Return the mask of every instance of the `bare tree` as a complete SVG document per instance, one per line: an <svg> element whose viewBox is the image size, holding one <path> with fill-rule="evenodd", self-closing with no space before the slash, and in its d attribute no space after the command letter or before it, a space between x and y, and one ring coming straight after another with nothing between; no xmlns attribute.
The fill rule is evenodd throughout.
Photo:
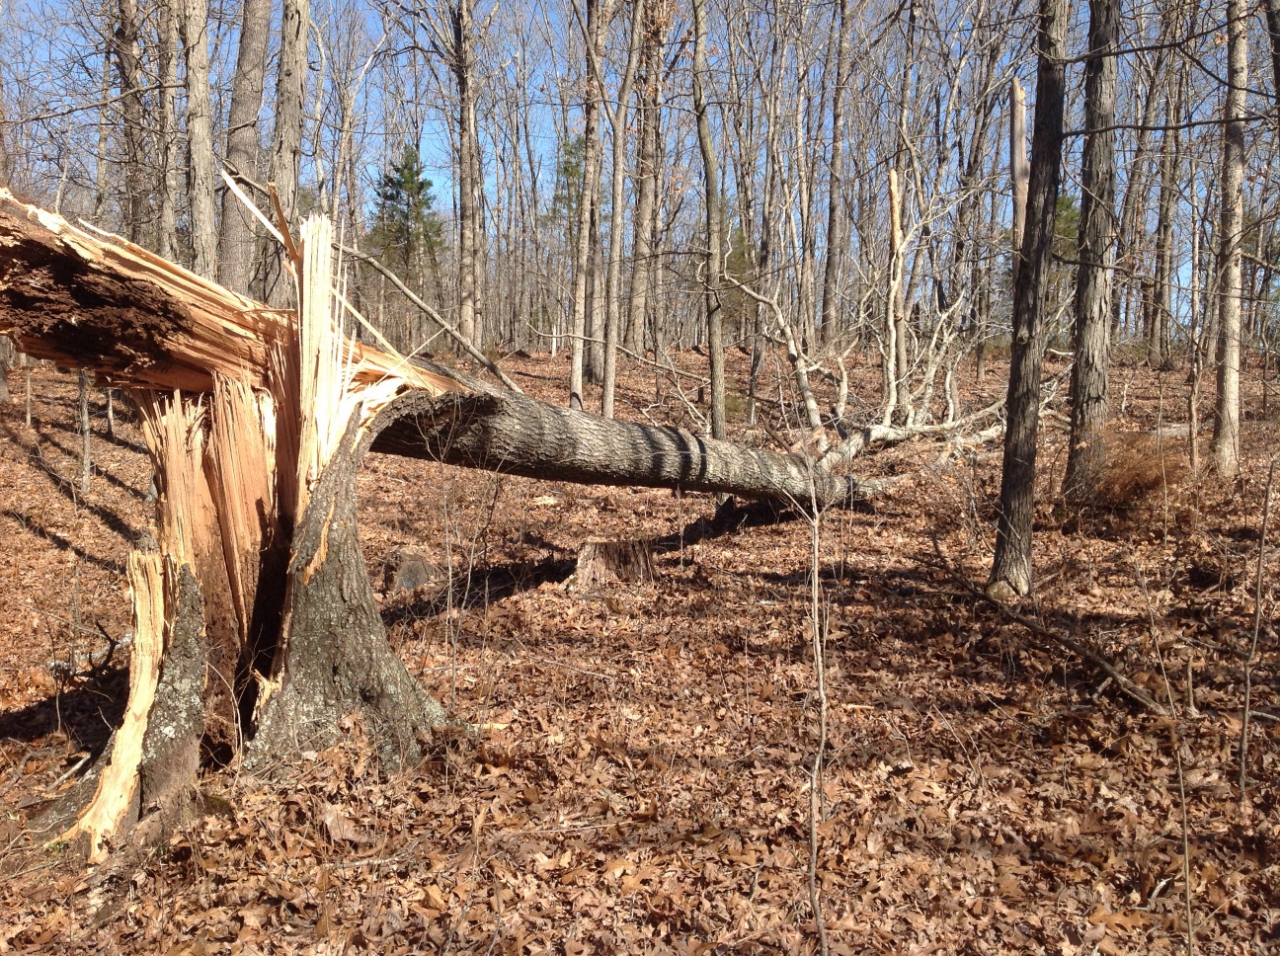
<svg viewBox="0 0 1280 956"><path fill-rule="evenodd" d="M207 4L199 0L181 0L181 22L186 70L186 121L189 159L187 188L192 250L192 270L202 276L213 279L217 268L217 229L215 207L214 161L207 25Z"/></svg>
<svg viewBox="0 0 1280 956"><path fill-rule="evenodd" d="M1065 96L1065 40L1067 13L1067 0L1039 0L1038 72L1025 233L1021 249L1021 265L1015 270L1012 347L1000 505L995 552L988 593L1000 601L1028 593L1032 585L1031 540L1035 501L1036 454L1040 397L1040 382L1046 321L1046 296L1056 224L1056 207L1060 184Z"/></svg>
<svg viewBox="0 0 1280 956"><path fill-rule="evenodd" d="M621 318L620 287L623 252L623 205L628 134L629 102L640 56L645 19L645 0L633 0L627 63L618 89L616 107L607 111L613 135L613 149L611 179L611 208L610 239L605 301L606 308L604 369L601 414L612 419L617 372L617 351ZM603 98L603 78L598 61L594 66Z"/></svg>
<svg viewBox="0 0 1280 956"><path fill-rule="evenodd" d="M829 171L829 186L827 232L827 252L822 291L821 320L823 338L830 342L838 333L840 280L843 263L847 254L848 232L848 218L845 210L843 193L844 159L843 151L845 142L844 117L845 88L848 82L851 25L847 0L839 0L837 5L838 31L835 84L832 94L831 129L831 143L828 161Z"/></svg>
<svg viewBox="0 0 1280 956"><path fill-rule="evenodd" d="M706 51L708 27L704 0L693 0L694 41L692 73L693 103L704 172L704 202L706 217L707 251L704 262L704 303L710 370L710 421L712 437L721 440L726 437L723 329L720 288L723 253L718 160L710 126L705 89L707 73Z"/></svg>
<svg viewBox="0 0 1280 956"><path fill-rule="evenodd" d="M233 174L256 178L260 149L258 129L259 117L262 108L271 14L271 0L243 0L236 67L233 81L226 144L226 160ZM255 229L252 217L228 189L223 193L217 257L217 276L220 284L242 294L248 292L254 265Z"/></svg>
<svg viewBox="0 0 1280 956"><path fill-rule="evenodd" d="M308 69L307 55L310 17L310 0L284 0L282 11L281 36L275 105L275 117L271 160L270 181L276 190L285 221L279 225L281 229L290 229L295 215L304 121L304 101L306 93ZM281 282L283 250L277 249L272 257L272 274L268 276L267 298L272 305L283 306L292 301L293 293L287 283Z"/></svg>
<svg viewBox="0 0 1280 956"><path fill-rule="evenodd" d="M588 321L588 282L592 252L592 223L599 200L598 186L601 157L600 126L600 98L598 84L587 82L583 97L584 125L584 141L581 194L579 199L576 244L574 252L571 324L572 348L570 390L570 402L582 403L586 365ZM592 61L599 62L603 51L604 25L608 20L612 0L585 0L585 15L582 26L587 52L587 69L589 73Z"/></svg>
<svg viewBox="0 0 1280 956"><path fill-rule="evenodd" d="M1064 485L1068 502L1091 501L1107 454L1102 429L1106 421L1110 332L1110 285L1115 249L1115 129L1116 77L1115 53L1119 36L1118 0L1090 0L1089 56L1086 62L1085 93L1085 123L1088 131L1081 162L1081 211L1075 297L1075 359L1072 371L1071 432Z"/></svg>
<svg viewBox="0 0 1280 956"><path fill-rule="evenodd" d="M1248 78L1248 9L1244 0L1227 0L1228 54L1228 86L1225 94L1221 186L1221 213L1218 242L1218 291L1217 390L1212 451L1217 470L1224 478L1234 478L1239 472L1240 361L1241 355L1241 254L1243 223L1243 188L1245 161L1245 115Z"/></svg>

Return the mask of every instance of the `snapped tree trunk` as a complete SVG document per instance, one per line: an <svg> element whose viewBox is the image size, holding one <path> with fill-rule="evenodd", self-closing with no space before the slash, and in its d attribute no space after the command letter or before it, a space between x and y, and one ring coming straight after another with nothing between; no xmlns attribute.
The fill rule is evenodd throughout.
<svg viewBox="0 0 1280 956"><path fill-rule="evenodd" d="M64 837L88 836L90 856L100 858L123 838L140 812L139 836L151 840L180 818L202 751L226 761L243 742L246 765L263 769L335 739L341 717L358 712L384 760L393 765L417 760L424 738L448 716L413 680L386 641L357 536L355 480L360 458L368 448L476 468L556 480L722 492L817 508L847 503L877 488L800 456L750 449L675 429L632 424L547 405L515 393L495 392L450 372L342 337L330 314L332 228L315 217L303 225L302 255L294 260L304 294L298 316L264 308L126 243L91 234L43 211L17 203L0 189L0 330L34 356L93 370L107 383L129 388L139 404L160 490L157 554L135 553L130 560L136 632L129 705L90 803Z"/></svg>
<svg viewBox="0 0 1280 956"><path fill-rule="evenodd" d="M1060 186L1065 90L1065 62L1066 0L1041 0L1038 37L1039 62L1025 231L1021 251L1022 266L1015 271L1012 349L1000 505L995 553L988 591L997 601L1028 593L1032 582L1031 542L1035 500L1036 453L1041 375L1046 319L1046 298L1056 220L1056 205Z"/></svg>

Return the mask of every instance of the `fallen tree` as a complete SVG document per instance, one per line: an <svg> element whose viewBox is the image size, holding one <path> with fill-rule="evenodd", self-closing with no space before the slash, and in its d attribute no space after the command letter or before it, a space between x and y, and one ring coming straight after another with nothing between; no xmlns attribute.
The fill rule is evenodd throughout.
<svg viewBox="0 0 1280 956"><path fill-rule="evenodd" d="M235 760L259 769L332 740L341 717L358 712L389 765L416 760L427 737L449 718L410 675L388 645L357 536L355 479L360 459L370 449L525 476L589 483L684 488L820 507L845 504L879 487L830 472L804 457L713 441L683 430L631 424L551 406L426 363L411 362L386 345L361 344L346 333L353 323L379 338L333 286L332 229L323 218L307 220L300 247L283 235L299 294L297 311L264 308L127 242L19 203L0 189L0 327L26 354L93 371L103 384L125 389L137 404L160 492L153 547L140 547L128 561L135 617L127 714L95 770L96 788L62 839L85 837L90 860L100 860L131 831L151 839L181 817L202 759Z"/></svg>

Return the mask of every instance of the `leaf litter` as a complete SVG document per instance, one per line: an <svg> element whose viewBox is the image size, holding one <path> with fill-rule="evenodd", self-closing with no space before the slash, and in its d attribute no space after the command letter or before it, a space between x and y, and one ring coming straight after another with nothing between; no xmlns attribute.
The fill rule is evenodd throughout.
<svg viewBox="0 0 1280 956"><path fill-rule="evenodd" d="M1069 525L1053 506L1065 437L1047 433L1036 541L1038 592L1019 611L1107 656L1154 698L1174 697L1175 715L1142 712L1089 668L974 598L953 579L985 580L999 463L981 447L938 470L936 445L903 446L857 462L861 469L914 476L868 506L824 516L820 562L830 712L824 776L810 780L818 714L808 633L809 531L803 519L713 527L713 499L654 490L587 488L474 473L373 455L360 476L362 538L375 582L389 555L406 548L424 555L447 579L383 599L392 644L427 687L482 735L440 735L423 765L393 776L379 770L356 715L344 721L339 742L261 780L228 768L203 774L199 810L164 844L91 870L64 848L42 849L30 822L118 721L127 650L97 673L92 665L128 628L122 565L132 539L146 527L148 471L134 425L119 419L116 439L95 433L96 476L87 499L72 490L78 462L73 380L37 369L35 429L24 428L19 407L1 407L0 674L0 953L51 950L76 953L808 953L819 945L807 894L810 788L819 787L817 880L832 953L1173 953L1187 947L1181 794L1185 790L1192 918L1199 953L1268 952L1280 937L1280 810L1275 789L1277 684L1274 593L1267 573L1246 802L1239 801L1237 753L1270 425L1246 427L1248 468L1234 489L1185 478L1185 442L1159 449L1166 478ZM601 538L654 544L653 579L582 588L572 562L584 542ZM1155 427L1160 382L1136 372L1124 428ZM620 393L631 407L678 421L678 404L656 407L650 378L632 374ZM533 391L565 370L546 357L509 362ZM966 397L974 407L1000 389L996 376ZM745 441L770 440L738 423Z"/></svg>

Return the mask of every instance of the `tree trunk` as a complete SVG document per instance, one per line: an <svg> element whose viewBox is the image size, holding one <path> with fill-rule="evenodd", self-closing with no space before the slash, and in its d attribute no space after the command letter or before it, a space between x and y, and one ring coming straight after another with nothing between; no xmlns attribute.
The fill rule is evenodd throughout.
<svg viewBox="0 0 1280 956"><path fill-rule="evenodd" d="M657 164L658 140L661 124L660 97L663 75L663 38L666 27L666 0L651 0L646 4L644 72L640 87L640 129L638 153L636 161L638 181L636 207L633 222L633 259L626 334L627 348L638 354L645 346L644 329L647 315L649 286L653 265L654 216L656 207L658 173Z"/></svg>
<svg viewBox="0 0 1280 956"><path fill-rule="evenodd" d="M579 201L576 246L574 253L571 328L571 349L570 402L576 401L581 408L583 399L588 323L588 283L592 252L591 227L594 208L598 200L598 193L594 187L598 179L597 171L600 161L600 104L597 84L587 83L584 101L584 132L583 177ZM607 6L610 0L585 0L584 41L589 50L586 67L589 73L593 59L598 62L602 54L603 20L607 20Z"/></svg>
<svg viewBox="0 0 1280 956"><path fill-rule="evenodd" d="M192 249L192 271L205 278L214 278L217 266L217 230L215 210L215 188L207 28L207 4L201 0L183 0L181 11L181 23L186 65L187 136L188 140L189 168L187 185Z"/></svg>
<svg viewBox="0 0 1280 956"><path fill-rule="evenodd" d="M839 19L835 85L832 96L832 127L829 160L829 197L827 229L827 253L823 279L821 313L822 335L825 342L832 342L838 333L838 319L841 313L839 284L848 241L848 218L845 213L843 195L844 164L843 151L845 135L843 120L844 95L848 77L850 19L848 15L848 0L839 0L838 7Z"/></svg>
<svg viewBox="0 0 1280 956"><path fill-rule="evenodd" d="M9 385L9 372L14 364L16 352L10 339L6 336L0 334L0 403L7 403L11 401L11 395Z"/></svg>
<svg viewBox="0 0 1280 956"><path fill-rule="evenodd" d="M1065 497L1069 503L1092 503L1106 454L1102 429L1106 422L1110 324L1110 287L1115 248L1115 130L1116 66L1114 51L1118 45L1118 0L1091 0L1090 48L1085 81L1085 124L1088 132L1082 157L1081 188L1082 193L1075 300L1075 354L1071 386L1072 404L1071 431L1064 484Z"/></svg>
<svg viewBox="0 0 1280 956"><path fill-rule="evenodd" d="M1035 500L1036 452L1041 376L1047 304L1045 300L1052 257L1061 169L1065 91L1065 64L1066 0L1041 0L1038 39L1039 61L1026 225L1014 292L1013 334L1000 507L995 554L988 592L1001 601L1030 592L1032 581L1031 545Z"/></svg>
<svg viewBox="0 0 1280 956"><path fill-rule="evenodd" d="M1162 135L1162 153L1160 161L1161 184L1157 207L1157 224L1155 248L1155 292L1152 335L1148 344L1148 363L1155 370L1169 370L1172 366L1171 341L1174 271L1174 249L1173 222L1180 184L1179 136L1177 129L1169 128ZM1176 120L1177 110L1175 93L1170 89L1166 111L1166 126L1172 127Z"/></svg>
<svg viewBox="0 0 1280 956"><path fill-rule="evenodd" d="M606 303L603 384L601 412L604 417L612 419L617 375L617 351L621 319L620 296L623 244L623 209L628 132L629 102L640 55L645 14L645 0L633 0L631 29L627 62L617 96L617 105L610 114L613 137L613 155L611 177L611 215L609 254L606 282ZM603 97L603 77L597 74Z"/></svg>
<svg viewBox="0 0 1280 956"><path fill-rule="evenodd" d="M1026 221L1029 171L1026 154L1026 111L1025 92L1016 78L1012 80L1010 123L1010 169L1012 200L1011 242L1012 254L1012 286L1017 287L1019 269L1022 262L1022 247Z"/></svg>
<svg viewBox="0 0 1280 956"><path fill-rule="evenodd" d="M703 280L705 284L704 299L710 371L710 421L712 438L722 440L726 437L725 406L725 379L723 337L723 320L720 297L720 274L723 260L718 161L711 132L705 92L707 27L704 0L693 0L694 49L693 54L693 103L704 172L704 200L708 245Z"/></svg>
<svg viewBox="0 0 1280 956"><path fill-rule="evenodd" d="M1277 109L1280 109L1280 0L1267 0L1265 7L1265 13L1270 44L1273 76L1273 95ZM4 173L0 165L0 176Z"/></svg>
<svg viewBox="0 0 1280 956"><path fill-rule="evenodd" d="M421 395L392 401L366 431L358 427L359 412L352 418L338 448L316 484L295 531L284 590L287 597L283 631L272 671L280 688L258 704L259 717L245 761L250 768L263 768L299 750L321 749L331 743L340 717L360 712L383 760L389 768L414 764L421 758L421 745L434 728L448 723L446 711L424 692L388 643L357 534L356 477L361 458L381 430L418 405Z"/></svg>
<svg viewBox="0 0 1280 956"><path fill-rule="evenodd" d="M81 438L80 484L79 488L81 496L87 496L90 490L92 465L91 428L88 400L88 385L85 370L78 372L78 427Z"/></svg>
<svg viewBox="0 0 1280 956"><path fill-rule="evenodd" d="M123 118L123 135L125 147L125 191L124 230L131 241L141 244L145 225L149 219L144 154L145 127L141 91L141 69L138 39L138 12L135 0L120 0L113 47L120 83Z"/></svg>
<svg viewBox="0 0 1280 956"><path fill-rule="evenodd" d="M301 152L308 65L309 0L284 0L282 12L281 39L278 68L270 181L276 190L285 221L279 224L281 230L292 229L295 215ZM272 254L266 292L268 304L280 307L289 305L295 296L292 284L284 277L283 260L284 251L278 249Z"/></svg>
<svg viewBox="0 0 1280 956"><path fill-rule="evenodd" d="M178 146L180 134L177 120L176 103L178 80L179 33L178 12L172 4L164 4L159 10L159 79L163 88L159 93L160 108L158 189L160 205L156 248L161 257L173 261L179 261L176 225L176 202L180 192L178 181L180 152Z"/></svg>
<svg viewBox="0 0 1280 956"><path fill-rule="evenodd" d="M725 494L809 507L815 493L819 508L851 504L875 491L879 486L847 476L824 474L800 456L755 449L694 435L686 430L617 421L544 403L513 393L481 392L422 399L420 411L404 405L401 419L388 425L373 444L373 450L526 477L597 485L656 487Z"/></svg>
<svg viewBox="0 0 1280 956"><path fill-rule="evenodd" d="M243 0L236 68L233 81L226 147L226 157L232 173L255 177L260 151L258 120L262 108L271 14L271 0ZM217 255L217 276L220 285L240 294L248 294L253 270L255 246L255 230L252 216L229 189L222 196L221 223Z"/></svg>
<svg viewBox="0 0 1280 956"><path fill-rule="evenodd" d="M460 0L450 10L452 31L451 68L454 75L458 98L459 256L458 328L462 335L482 349L477 322L477 307L480 233L479 222L480 181L479 144L476 123L475 61L474 0Z"/></svg>
<svg viewBox="0 0 1280 956"><path fill-rule="evenodd" d="M1247 6L1244 0L1228 0L1228 85L1224 107L1223 148L1218 263L1218 287L1219 317L1217 348L1218 373L1212 453L1217 470L1223 477L1234 478L1239 472L1240 363L1241 357L1241 245L1243 226L1243 190L1248 72Z"/></svg>

